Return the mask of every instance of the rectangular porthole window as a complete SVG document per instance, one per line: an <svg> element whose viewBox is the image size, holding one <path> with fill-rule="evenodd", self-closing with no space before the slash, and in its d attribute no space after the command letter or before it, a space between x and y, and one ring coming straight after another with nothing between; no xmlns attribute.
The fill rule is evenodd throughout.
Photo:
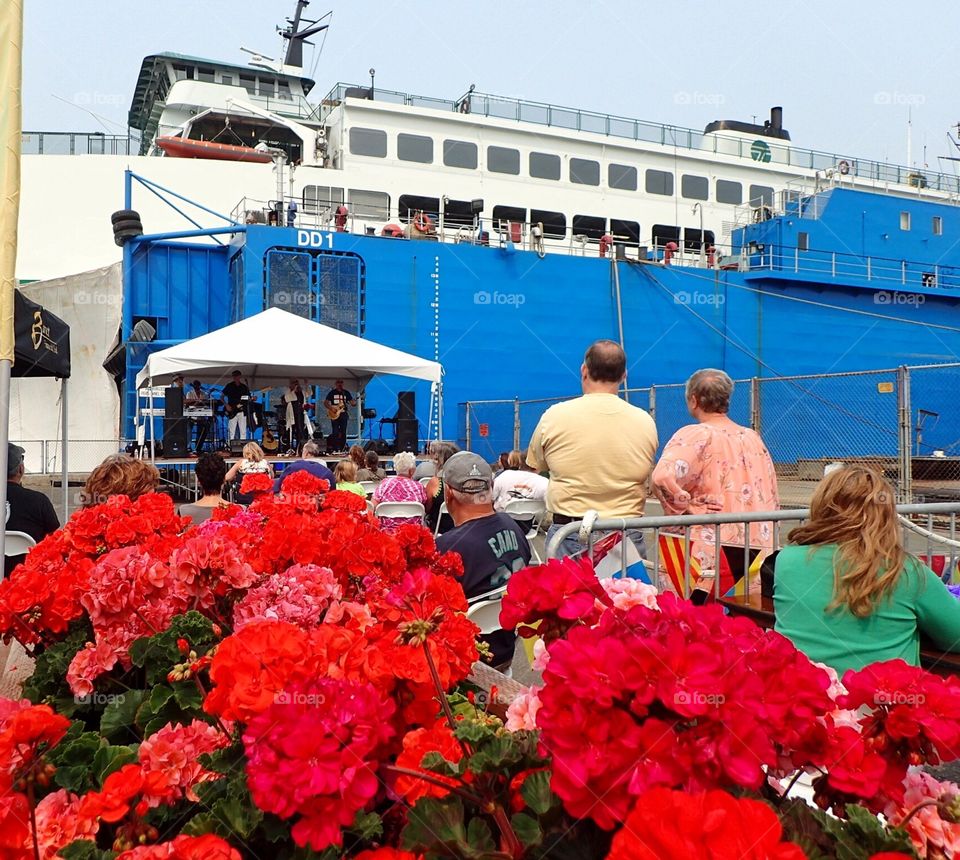
<svg viewBox="0 0 960 860"><path fill-rule="evenodd" d="M911 219L909 211L900 211L900 229L904 231L909 231L911 228Z"/></svg>
<svg viewBox="0 0 960 860"><path fill-rule="evenodd" d="M487 169L493 172L514 175L519 175L520 169L520 150L495 146L487 146Z"/></svg>
<svg viewBox="0 0 960 860"><path fill-rule="evenodd" d="M941 236L943 233L942 216L932 216L932 229L933 235L937 236Z"/></svg>
<svg viewBox="0 0 960 860"><path fill-rule="evenodd" d="M350 152L355 155L384 158L387 153L387 136L384 130L355 127L350 129L349 136Z"/></svg>
<svg viewBox="0 0 960 860"><path fill-rule="evenodd" d="M608 186L612 188L631 191L637 190L637 169L632 166L612 163L608 165Z"/></svg>
<svg viewBox="0 0 960 860"><path fill-rule="evenodd" d="M477 145L471 142L448 139L443 141L443 162L445 166L467 169L476 169L478 164L478 150Z"/></svg>
<svg viewBox="0 0 960 860"><path fill-rule="evenodd" d="M772 207L774 191L772 187L757 185L749 185L749 205L753 207L765 206Z"/></svg>
<svg viewBox="0 0 960 860"><path fill-rule="evenodd" d="M545 238L554 239L562 239L566 237L566 216L562 213L545 210L534 210L530 211L530 221L531 225L542 224Z"/></svg>
<svg viewBox="0 0 960 860"><path fill-rule="evenodd" d="M668 196L672 196L674 191L673 175L671 172L649 169L645 173L645 187L646 193Z"/></svg>
<svg viewBox="0 0 960 860"><path fill-rule="evenodd" d="M529 175L533 178L537 178L551 180L559 180L561 173L561 158L557 155L538 152L531 152L528 159Z"/></svg>
<svg viewBox="0 0 960 860"><path fill-rule="evenodd" d="M686 199L703 200L707 200L709 196L709 181L707 177L694 175L684 174L681 179L681 196Z"/></svg>
<svg viewBox="0 0 960 860"><path fill-rule="evenodd" d="M736 205L742 204L742 184L734 181L718 179L716 183L716 202Z"/></svg>
<svg viewBox="0 0 960 860"><path fill-rule="evenodd" d="M569 178L572 183L598 186L600 179L600 167L599 162L580 158L571 158L569 165Z"/></svg>
<svg viewBox="0 0 960 860"><path fill-rule="evenodd" d="M374 191L350 189L348 206L352 215L359 217L385 221L390 218L390 197L388 193Z"/></svg>
<svg viewBox="0 0 960 860"><path fill-rule="evenodd" d="M433 141L430 137L418 135L399 133L397 140L397 156L399 160L428 164L433 162Z"/></svg>

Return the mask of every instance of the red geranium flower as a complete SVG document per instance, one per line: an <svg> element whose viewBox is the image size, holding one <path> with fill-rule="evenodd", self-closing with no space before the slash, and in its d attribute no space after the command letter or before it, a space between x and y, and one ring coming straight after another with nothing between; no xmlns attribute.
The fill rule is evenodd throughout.
<svg viewBox="0 0 960 860"><path fill-rule="evenodd" d="M320 508L323 510L336 510L359 514L367 512L367 506L365 498L356 493L342 490L331 490L323 496L320 502Z"/></svg>
<svg viewBox="0 0 960 860"><path fill-rule="evenodd" d="M407 733L403 740L403 750L396 759L397 766L428 773L432 780L438 780L452 786L460 784L455 780L442 775L422 770L421 765L425 755L432 752L438 752L445 760L454 764L459 763L463 756L463 749L460 743L454 736L445 719L441 719L428 728L421 728ZM395 789L412 807L421 797L445 797L449 792L436 784L415 777L402 775L397 778Z"/></svg>
<svg viewBox="0 0 960 860"><path fill-rule="evenodd" d="M141 816L147 811L150 799L163 797L167 789L167 780L162 772L157 771L146 773L140 764L128 764L107 776L100 791L90 792L82 798L80 806L80 815L87 818L99 818L108 823L120 822L133 809Z"/></svg>
<svg viewBox="0 0 960 860"><path fill-rule="evenodd" d="M240 493L246 495L252 495L261 493L272 492L273 486L273 480L265 472L244 474L240 487Z"/></svg>
<svg viewBox="0 0 960 860"><path fill-rule="evenodd" d="M796 844L781 841L782 827L774 811L764 803L747 798L738 799L725 792L717 790L701 793L690 793L659 788L642 795L615 838L607 860L658 860L668 857L672 860L807 860L804 853Z"/></svg>
<svg viewBox="0 0 960 860"><path fill-rule="evenodd" d="M57 714L47 705L39 705L24 707L10 703L5 707L6 713L0 722L0 791L9 791L12 785L33 765L42 757L43 753L56 745L63 737L70 725L69 719Z"/></svg>
<svg viewBox="0 0 960 860"><path fill-rule="evenodd" d="M181 835L169 842L146 846L140 846L120 854L116 860L241 860L240 852L220 837L212 834L206 834L198 837Z"/></svg>

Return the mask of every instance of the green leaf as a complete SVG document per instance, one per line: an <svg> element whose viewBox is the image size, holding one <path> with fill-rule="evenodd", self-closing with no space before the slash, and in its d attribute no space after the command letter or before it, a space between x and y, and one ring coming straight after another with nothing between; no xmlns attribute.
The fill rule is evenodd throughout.
<svg viewBox="0 0 960 860"><path fill-rule="evenodd" d="M469 823L467 829L467 842L470 847L479 851L496 851L496 845L490 828L486 821L481 818L473 818Z"/></svg>
<svg viewBox="0 0 960 860"><path fill-rule="evenodd" d="M199 761L202 766L214 772L226 775L244 774L246 761L243 743L237 742L229 746L209 754L200 755Z"/></svg>
<svg viewBox="0 0 960 860"><path fill-rule="evenodd" d="M208 833L213 833L224 838L247 839L257 828L263 816L262 812L254 806L249 797L245 803L239 798L226 797L219 800L212 806L209 812L201 813L190 820L184 827L182 832L189 835L202 835Z"/></svg>
<svg viewBox="0 0 960 860"><path fill-rule="evenodd" d="M466 719L459 722L454 730L454 735L459 739L475 745L494 736L494 729L481 723L475 719Z"/></svg>
<svg viewBox="0 0 960 860"><path fill-rule="evenodd" d="M527 776L521 787L521 795L530 810L538 815L543 815L555 805L559 803L559 798L551 791L550 786L551 773L547 771L537 771Z"/></svg>
<svg viewBox="0 0 960 860"><path fill-rule="evenodd" d="M177 645L178 639L185 639L198 655L203 655L218 638L213 631L213 623L199 612L191 611L185 614L174 617L166 630L153 636L136 640L131 646L130 654L133 665L147 669L147 682L152 685L163 682L174 665L183 662L184 658Z"/></svg>
<svg viewBox="0 0 960 860"><path fill-rule="evenodd" d="M84 732L85 724L77 720L71 726L62 740L48 755L51 762L57 769L53 779L59 786L77 794L82 794L94 788L91 774L94 759L98 751L105 743L97 732Z"/></svg>
<svg viewBox="0 0 960 860"><path fill-rule="evenodd" d="M466 845L466 833L464 821L464 810L460 799L454 796L449 796L441 800L434 798L421 798L407 814L407 824L402 831L401 838L403 848L409 851L437 851L443 848L455 849Z"/></svg>
<svg viewBox="0 0 960 860"><path fill-rule="evenodd" d="M112 860L118 856L117 852L98 849L95 843L89 840L75 840L58 851L57 857L67 860Z"/></svg>
<svg viewBox="0 0 960 860"><path fill-rule="evenodd" d="M178 705L185 710L189 710L202 711L203 698L197 685L191 681L175 683L173 689L174 697Z"/></svg>
<svg viewBox="0 0 960 860"><path fill-rule="evenodd" d="M516 813L511 818L511 824L515 833L525 847L532 847L538 845L542 840L543 834L537 820L531 816L525 813Z"/></svg>
<svg viewBox="0 0 960 860"><path fill-rule="evenodd" d="M431 772L447 776L459 776L459 766L447 760L437 751L430 751L424 755L420 765L421 769Z"/></svg>
<svg viewBox="0 0 960 860"><path fill-rule="evenodd" d="M381 817L374 812L366 813L360 810L357 814L353 824L351 825L350 830L359 839L363 841L369 841L382 835L383 831L383 825Z"/></svg>
<svg viewBox="0 0 960 860"><path fill-rule="evenodd" d="M884 851L891 851L903 853L911 857L916 857L907 832L899 828L886 829L876 816L864 807L854 804L846 806L846 819L826 817L825 828L836 840L834 855L838 860L865 860L874 854Z"/></svg>
<svg viewBox="0 0 960 860"><path fill-rule="evenodd" d="M524 753L510 733L504 733L493 738L481 745L470 759L468 765L471 771L478 774L491 772L499 772L509 765L517 763L524 757Z"/></svg>
<svg viewBox="0 0 960 860"><path fill-rule="evenodd" d="M137 761L137 754L133 747L104 745L99 749L94 757L92 769L97 788L102 787L103 781L111 774L127 764Z"/></svg>
<svg viewBox="0 0 960 860"><path fill-rule="evenodd" d="M116 694L107 705L102 715L100 725L100 731L103 736L109 739L121 739L128 740L134 737L139 740L139 736L135 730L136 714L141 705L147 697L147 690L130 690L124 693Z"/></svg>
<svg viewBox="0 0 960 860"><path fill-rule="evenodd" d="M93 633L89 623L85 619L81 622L74 622L66 638L62 641L46 649L36 658L33 672L23 685L22 695L35 704L46 703L50 704L57 703L56 711L70 718L79 706L66 681L67 671L74 657L83 647L87 641L92 641Z"/></svg>

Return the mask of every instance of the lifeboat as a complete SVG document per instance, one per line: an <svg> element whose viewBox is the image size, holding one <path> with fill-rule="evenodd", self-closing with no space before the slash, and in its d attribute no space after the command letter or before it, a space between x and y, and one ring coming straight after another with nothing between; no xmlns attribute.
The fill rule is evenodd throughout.
<svg viewBox="0 0 960 860"><path fill-rule="evenodd" d="M269 163L273 160L271 154L258 151L250 147L223 143L212 141L205 141L173 136L157 137L156 144L167 155L171 157L204 159L258 163Z"/></svg>

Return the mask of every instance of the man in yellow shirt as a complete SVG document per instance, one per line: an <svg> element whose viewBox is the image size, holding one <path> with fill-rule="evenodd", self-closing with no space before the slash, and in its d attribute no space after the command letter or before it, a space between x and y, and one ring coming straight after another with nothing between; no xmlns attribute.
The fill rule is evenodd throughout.
<svg viewBox="0 0 960 860"><path fill-rule="evenodd" d="M598 340L587 349L581 369L582 397L552 406L543 414L530 440L526 463L538 471L548 470L547 508L553 513L553 525L547 535L547 543L561 525L582 519L588 510L597 510L602 518L643 516L646 493L646 483L652 469L658 441L655 423L646 411L628 404L617 394L626 374L626 355L618 344L609 340ZM582 550L575 536L564 541L562 551L569 556ZM633 541L643 555L642 537L637 533Z"/></svg>

